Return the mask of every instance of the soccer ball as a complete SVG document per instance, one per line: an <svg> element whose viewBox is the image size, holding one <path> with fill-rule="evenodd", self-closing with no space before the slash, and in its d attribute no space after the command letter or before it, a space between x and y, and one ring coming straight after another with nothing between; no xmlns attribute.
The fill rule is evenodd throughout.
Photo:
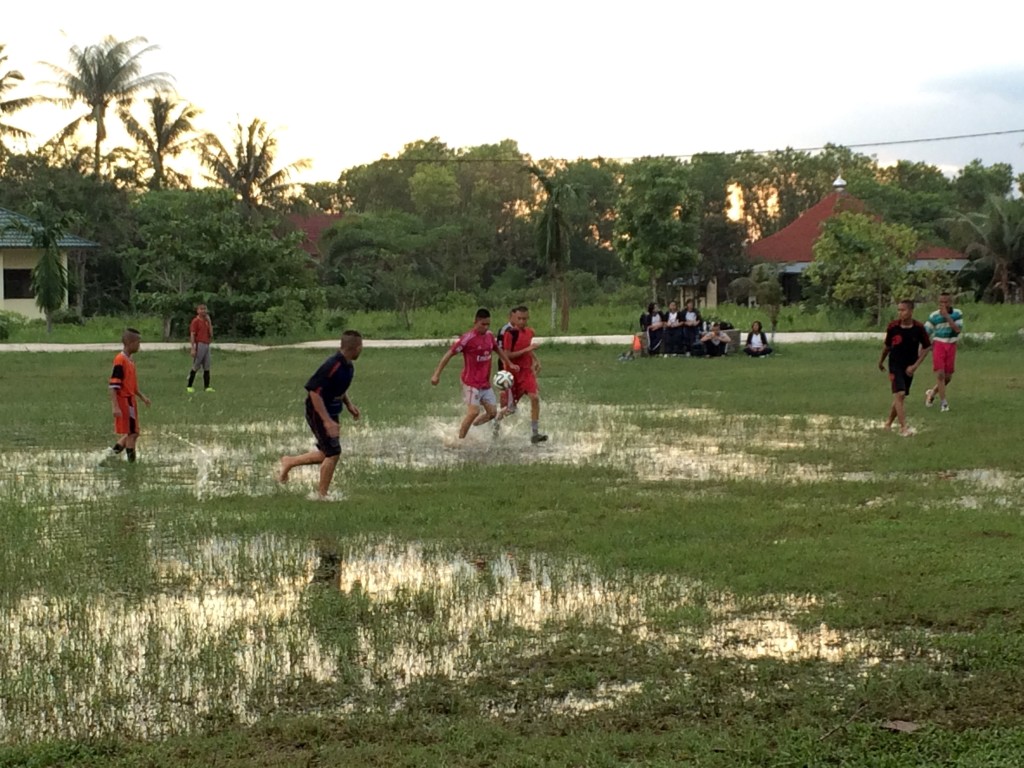
<svg viewBox="0 0 1024 768"><path fill-rule="evenodd" d="M513 376L509 371L503 370L499 370L495 375L493 379L493 386L499 390L507 390L512 387L514 380Z"/></svg>

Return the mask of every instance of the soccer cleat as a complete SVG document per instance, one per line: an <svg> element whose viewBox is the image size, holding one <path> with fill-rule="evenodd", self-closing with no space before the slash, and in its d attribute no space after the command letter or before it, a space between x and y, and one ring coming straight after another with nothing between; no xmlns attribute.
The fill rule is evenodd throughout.
<svg viewBox="0 0 1024 768"><path fill-rule="evenodd" d="M217 391L212 387L205 387L204 392L210 393L214 393Z"/></svg>
<svg viewBox="0 0 1024 768"><path fill-rule="evenodd" d="M943 412L947 412L950 410L948 402L942 402L941 404L940 411Z"/></svg>
<svg viewBox="0 0 1024 768"><path fill-rule="evenodd" d="M546 434L536 433L531 436L531 444L537 444L547 441L548 437Z"/></svg>
<svg viewBox="0 0 1024 768"><path fill-rule="evenodd" d="M932 407L933 403L934 403L935 391L934 389L927 389L926 392L925 403L926 407Z"/></svg>
<svg viewBox="0 0 1024 768"><path fill-rule="evenodd" d="M190 394L194 393L195 391L194 387L188 386L186 388L186 392Z"/></svg>

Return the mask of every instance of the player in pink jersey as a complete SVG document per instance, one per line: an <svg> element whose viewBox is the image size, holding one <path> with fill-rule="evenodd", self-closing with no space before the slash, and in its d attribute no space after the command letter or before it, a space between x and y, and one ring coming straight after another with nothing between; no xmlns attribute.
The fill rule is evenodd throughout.
<svg viewBox="0 0 1024 768"><path fill-rule="evenodd" d="M463 399L467 409L459 430L459 439L464 438L471 427L481 425L495 418L497 411L497 402L490 383L491 361L492 353L497 352L505 367L514 373L520 367L511 361L505 351L499 348L495 336L490 330L491 317L488 309L482 308L477 311L473 328L461 336L444 354L431 378L431 384L436 386L439 382L441 373L452 358L459 353L463 354L464 364L461 376Z"/></svg>

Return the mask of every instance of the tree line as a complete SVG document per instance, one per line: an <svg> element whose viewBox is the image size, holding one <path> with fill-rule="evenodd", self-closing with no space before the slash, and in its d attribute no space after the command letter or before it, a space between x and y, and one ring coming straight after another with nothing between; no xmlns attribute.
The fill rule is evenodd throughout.
<svg viewBox="0 0 1024 768"><path fill-rule="evenodd" d="M93 45L71 48L68 67L53 66L52 95L24 94L29 86L0 49L0 205L41 220L50 236L61 227L102 244L98 253L72 253L66 276L49 266L37 277L38 293L52 301L54 279L68 281L75 315L146 312L162 316L168 337L199 301L209 305L223 333L240 336L288 335L320 322L325 312L338 319L355 310L390 310L407 323L416 308L447 303L550 301L553 327L569 330L571 305L613 300L640 303L672 294L672 284L702 284L715 277L726 298L776 301L770 271L751 272L744 244L778 231L831 192L839 173L867 210L832 224L808 279L808 299L874 311L894 268L925 244L951 246L973 258L958 287L989 301L1020 301L1024 269L1024 203L1013 196L1014 174L1010 164L971 162L950 179L932 164L906 161L883 167L874 158L833 144L816 153L788 149L770 152L704 153L687 158L645 157L626 162L602 158L532 159L513 140L455 149L436 137L407 144L399 154L340 171L337 180L297 185L291 180L306 160L280 165L273 130L258 118L237 122L225 139L194 127L201 109L177 97L171 74L146 72L145 55L154 49L143 37L122 41L109 37ZM15 150L29 135L16 126L18 114L42 102L58 103L72 114L66 127L35 150ZM324 214L337 216L313 255L304 251L297 219ZM107 147L110 120L121 122L131 145ZM200 180L185 172L191 156L203 170ZM860 268L869 259L881 260L878 270Z"/></svg>

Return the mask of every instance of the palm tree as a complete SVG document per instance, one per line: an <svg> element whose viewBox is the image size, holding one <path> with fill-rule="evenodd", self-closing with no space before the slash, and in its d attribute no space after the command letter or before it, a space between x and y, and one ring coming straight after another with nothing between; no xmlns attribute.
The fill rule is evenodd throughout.
<svg viewBox="0 0 1024 768"><path fill-rule="evenodd" d="M170 75L166 73L143 74L141 60L142 55L155 50L158 46L149 46L137 51L132 50L148 41L143 37L136 37L126 41L119 41L108 35L100 43L81 48L73 46L70 51L70 70L46 63L60 78L54 85L64 90L68 95L47 100L69 108L79 101L89 107L89 113L72 121L59 135L62 139L73 135L83 120L95 123L93 170L96 177L100 177L101 145L107 134L106 119L108 108L114 104L124 108L143 92L153 90L159 93L173 90Z"/></svg>
<svg viewBox="0 0 1024 768"><path fill-rule="evenodd" d="M309 168L310 162L304 159L273 171L277 147L276 139L263 121L256 118L246 127L240 122L235 125L231 152L226 148L214 134L205 134L201 159L210 172L206 178L210 181L233 192L250 211L265 207L273 208L293 185L288 180L293 172Z"/></svg>
<svg viewBox="0 0 1024 768"><path fill-rule="evenodd" d="M145 153L153 169L153 174L149 181L149 189L158 190L164 188L169 176L174 186L187 186L188 177L165 167L165 158L175 157L192 146L196 140L191 135L194 131L193 120L202 112L198 107L172 99L156 96L148 100L150 110L148 125L142 125L131 115L127 108L121 108L119 115L127 131Z"/></svg>
<svg viewBox="0 0 1024 768"><path fill-rule="evenodd" d="M1024 263L1024 201L990 195L981 211L970 213L955 212L952 221L963 226L967 232L968 243L965 255L979 257L979 261L992 269L992 278L984 293L990 296L997 292L1005 304L1019 300L1021 276L1019 267Z"/></svg>
<svg viewBox="0 0 1024 768"><path fill-rule="evenodd" d="M64 212L47 203L35 201L31 203L30 218L19 218L12 227L30 236L33 248L41 250L42 254L32 273L31 284L37 305L45 314L48 335L53 331L53 313L62 308L67 298L68 286L67 270L60 253L60 242L67 232L78 220L77 214Z"/></svg>
<svg viewBox="0 0 1024 768"><path fill-rule="evenodd" d="M538 242L541 255L547 266L552 282L551 309L551 328L555 327L559 293L561 296L561 320L560 327L563 332L569 329L569 299L565 274L569 267L571 255L571 229L569 221L569 208L578 198L578 190L571 184L553 179L536 165L531 164L526 168L539 182L546 197L538 224Z"/></svg>
<svg viewBox="0 0 1024 768"><path fill-rule="evenodd" d="M21 139L28 138L31 134L21 129L3 122L5 117L34 103L37 99L33 97L22 97L10 99L5 98L5 94L25 79L21 72L16 70L10 70L0 74L0 159L6 154L7 150L3 143L4 136ZM4 66L8 57L3 53L5 45L0 43L0 67Z"/></svg>

